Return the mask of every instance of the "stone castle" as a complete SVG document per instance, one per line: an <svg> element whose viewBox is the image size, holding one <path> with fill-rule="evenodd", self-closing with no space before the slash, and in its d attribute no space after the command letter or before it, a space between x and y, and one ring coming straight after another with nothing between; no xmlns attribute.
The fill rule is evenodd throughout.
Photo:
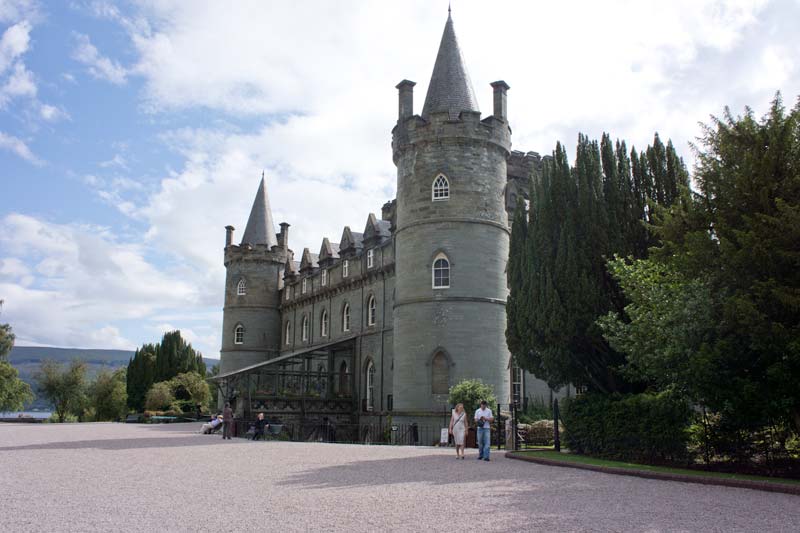
<svg viewBox="0 0 800 533"><path fill-rule="evenodd" d="M246 417L260 411L272 416L313 419L323 416L353 423L377 421L390 415L395 422L440 423L447 406L448 388L464 379L478 378L493 386L499 402L506 404L533 396L545 397L554 393L542 382L514 367L505 341L507 288L506 275L512 214L518 200L526 199L528 176L540 162L538 154L512 151L507 112L507 83L493 82L493 113L482 119L449 14L424 103L419 116L413 111L413 81L399 82L399 114L392 132L392 156L397 169L397 197L383 206L380 218L370 213L361 233L345 227L337 244L324 237L318 255L305 248L297 262L289 244L289 224L283 222L276 234L263 177L239 246L234 243L232 226L227 227L225 250L226 279L220 377L226 395Z"/></svg>

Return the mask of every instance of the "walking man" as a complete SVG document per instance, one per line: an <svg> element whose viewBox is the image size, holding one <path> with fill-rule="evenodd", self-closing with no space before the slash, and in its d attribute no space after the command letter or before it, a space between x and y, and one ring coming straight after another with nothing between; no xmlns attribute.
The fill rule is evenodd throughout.
<svg viewBox="0 0 800 533"><path fill-rule="evenodd" d="M223 412L223 439L231 439L232 428L233 422L233 412L230 406L230 403L226 403Z"/></svg>
<svg viewBox="0 0 800 533"><path fill-rule="evenodd" d="M486 461L490 461L490 446L491 442L490 438L491 424L494 420L493 414L486 401L482 400L480 403L480 407L475 413L474 418L477 428L477 438L479 449L478 461L482 459Z"/></svg>

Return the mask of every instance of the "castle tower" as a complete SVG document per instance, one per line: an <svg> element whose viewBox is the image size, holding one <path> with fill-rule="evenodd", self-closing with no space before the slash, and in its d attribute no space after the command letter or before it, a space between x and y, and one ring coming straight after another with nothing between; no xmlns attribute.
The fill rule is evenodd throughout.
<svg viewBox="0 0 800 533"><path fill-rule="evenodd" d="M276 235L263 175L261 180L241 242L238 246L233 244L233 226L227 226L225 252L226 282L220 369L222 374L264 361L278 354L281 335L280 294L284 265L288 255L288 224L281 224L281 233Z"/></svg>
<svg viewBox="0 0 800 533"><path fill-rule="evenodd" d="M395 418L423 421L425 416L441 416L447 402L448 388L464 379L479 378L492 385L500 402L509 398L509 353L505 342L507 285L505 270L508 256L510 232L504 197L507 174L506 160L510 152L510 131L506 115L506 83L494 82L494 114L482 120L454 30L452 18L448 16L421 116L413 114L413 82L404 79L399 85L399 119L393 131L393 158L397 168L396 297L394 312L394 356L393 389Z"/></svg>

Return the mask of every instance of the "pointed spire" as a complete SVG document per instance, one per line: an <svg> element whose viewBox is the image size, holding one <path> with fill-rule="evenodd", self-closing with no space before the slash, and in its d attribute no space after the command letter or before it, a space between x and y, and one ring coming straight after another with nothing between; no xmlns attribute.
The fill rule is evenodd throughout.
<svg viewBox="0 0 800 533"><path fill-rule="evenodd" d="M448 111L453 119L457 118L461 111L479 111L477 101L457 40L448 6L448 17L444 30L422 112L422 117L427 119L434 112Z"/></svg>
<svg viewBox="0 0 800 533"><path fill-rule="evenodd" d="M242 239L242 244L248 243L252 245L260 244L271 247L277 244L271 210L265 184L264 172L262 170L262 177L251 211Z"/></svg>

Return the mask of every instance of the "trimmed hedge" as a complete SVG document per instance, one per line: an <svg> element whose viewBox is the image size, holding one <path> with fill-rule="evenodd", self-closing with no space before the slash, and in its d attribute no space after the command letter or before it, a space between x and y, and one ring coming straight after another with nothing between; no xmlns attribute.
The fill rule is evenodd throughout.
<svg viewBox="0 0 800 533"><path fill-rule="evenodd" d="M687 446L689 439L689 428L691 421L691 410L689 404L677 394L664 392L657 394L604 395L594 393L582 395L566 401L561 416L565 429L565 443L572 452L603 458L654 463L671 463L686 462L688 458Z"/></svg>

